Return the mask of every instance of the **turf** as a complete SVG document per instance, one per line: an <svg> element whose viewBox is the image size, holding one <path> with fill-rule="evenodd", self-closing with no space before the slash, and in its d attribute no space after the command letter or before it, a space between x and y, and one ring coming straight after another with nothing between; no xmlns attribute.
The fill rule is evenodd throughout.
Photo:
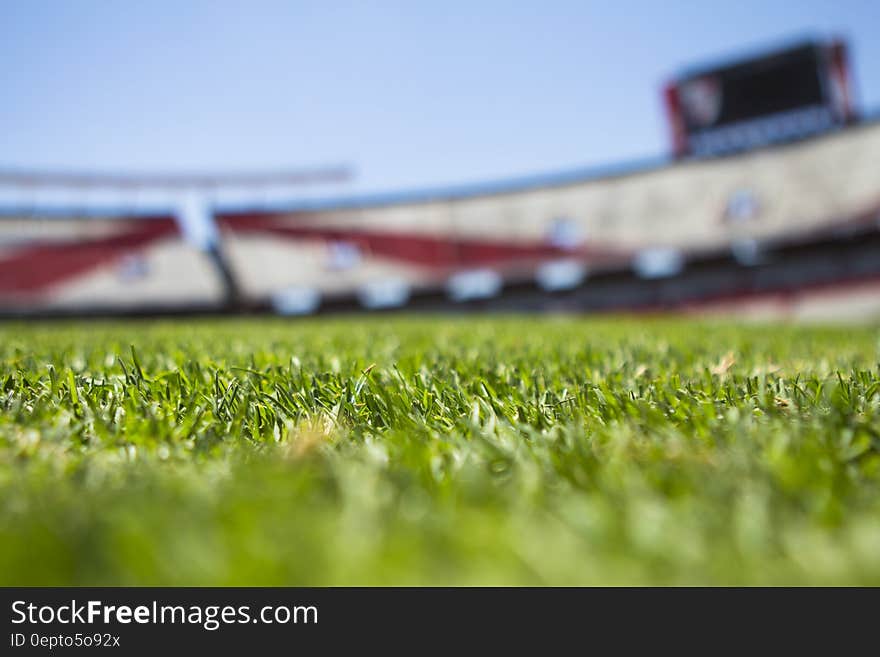
<svg viewBox="0 0 880 657"><path fill-rule="evenodd" d="M880 332L874 328L817 328L640 319L601 319L357 317L337 320L11 324L0 325L0 585L56 585L687 584L880 584Z"/></svg>

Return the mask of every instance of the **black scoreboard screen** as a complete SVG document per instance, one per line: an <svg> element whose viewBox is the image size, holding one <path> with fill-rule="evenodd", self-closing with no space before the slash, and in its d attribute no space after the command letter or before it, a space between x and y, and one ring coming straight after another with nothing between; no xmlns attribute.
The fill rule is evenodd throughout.
<svg viewBox="0 0 880 657"><path fill-rule="evenodd" d="M666 88L666 100L673 131L674 148L677 155L717 155L809 136L850 120L852 115L844 46L839 43L828 45L808 43L782 51L740 62L684 75Z"/></svg>
<svg viewBox="0 0 880 657"><path fill-rule="evenodd" d="M717 82L719 98L717 115L710 125L722 125L806 106L823 104L824 98L819 72L820 68L815 47L806 47L760 61L723 69L713 74ZM695 121L693 127L700 128L707 127ZM691 126L690 118L686 113L685 117Z"/></svg>

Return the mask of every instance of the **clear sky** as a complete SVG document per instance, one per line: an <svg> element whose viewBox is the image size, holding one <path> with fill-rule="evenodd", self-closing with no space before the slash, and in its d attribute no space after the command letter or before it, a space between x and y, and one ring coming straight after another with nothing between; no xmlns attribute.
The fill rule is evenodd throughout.
<svg viewBox="0 0 880 657"><path fill-rule="evenodd" d="M803 35L846 36L851 43L858 89L863 106L880 110L880 0L792 0L519 2L437 1L430 2L148 1L0 0L0 144L0 166L129 172L262 170L345 163L354 166L358 181L346 190L372 191L487 180L658 155L668 147L659 94L663 81L682 67Z"/></svg>

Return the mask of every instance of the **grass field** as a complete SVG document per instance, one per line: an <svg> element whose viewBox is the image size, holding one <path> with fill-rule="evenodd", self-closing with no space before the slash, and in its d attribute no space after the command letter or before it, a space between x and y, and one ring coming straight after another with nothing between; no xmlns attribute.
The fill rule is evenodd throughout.
<svg viewBox="0 0 880 657"><path fill-rule="evenodd" d="M0 335L0 584L50 585L667 584L880 584L880 331L873 328L750 327L679 320L490 318L356 318L327 321L244 320L220 322L3 324Z"/></svg>

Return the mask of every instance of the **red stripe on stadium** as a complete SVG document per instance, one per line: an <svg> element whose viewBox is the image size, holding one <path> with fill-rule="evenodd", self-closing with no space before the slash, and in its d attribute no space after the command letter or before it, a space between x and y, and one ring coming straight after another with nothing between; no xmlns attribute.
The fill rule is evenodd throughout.
<svg viewBox="0 0 880 657"><path fill-rule="evenodd" d="M154 241L180 233L173 217L119 221L121 230L108 237L78 241L42 242L21 247L5 257L0 256L0 293L31 293L39 291L75 276L84 274L103 265L110 263L129 253L137 252Z"/></svg>
<svg viewBox="0 0 880 657"><path fill-rule="evenodd" d="M485 266L516 262L539 261L543 259L575 256L586 257L596 264L618 261L627 254L606 248L586 248L568 249L545 243L524 243L507 241L462 239L436 237L415 233L355 230L327 228L309 225L296 225L289 215L239 214L218 216L218 224L221 229L234 233L270 234L291 239L347 242L372 255L423 267L440 268Z"/></svg>

